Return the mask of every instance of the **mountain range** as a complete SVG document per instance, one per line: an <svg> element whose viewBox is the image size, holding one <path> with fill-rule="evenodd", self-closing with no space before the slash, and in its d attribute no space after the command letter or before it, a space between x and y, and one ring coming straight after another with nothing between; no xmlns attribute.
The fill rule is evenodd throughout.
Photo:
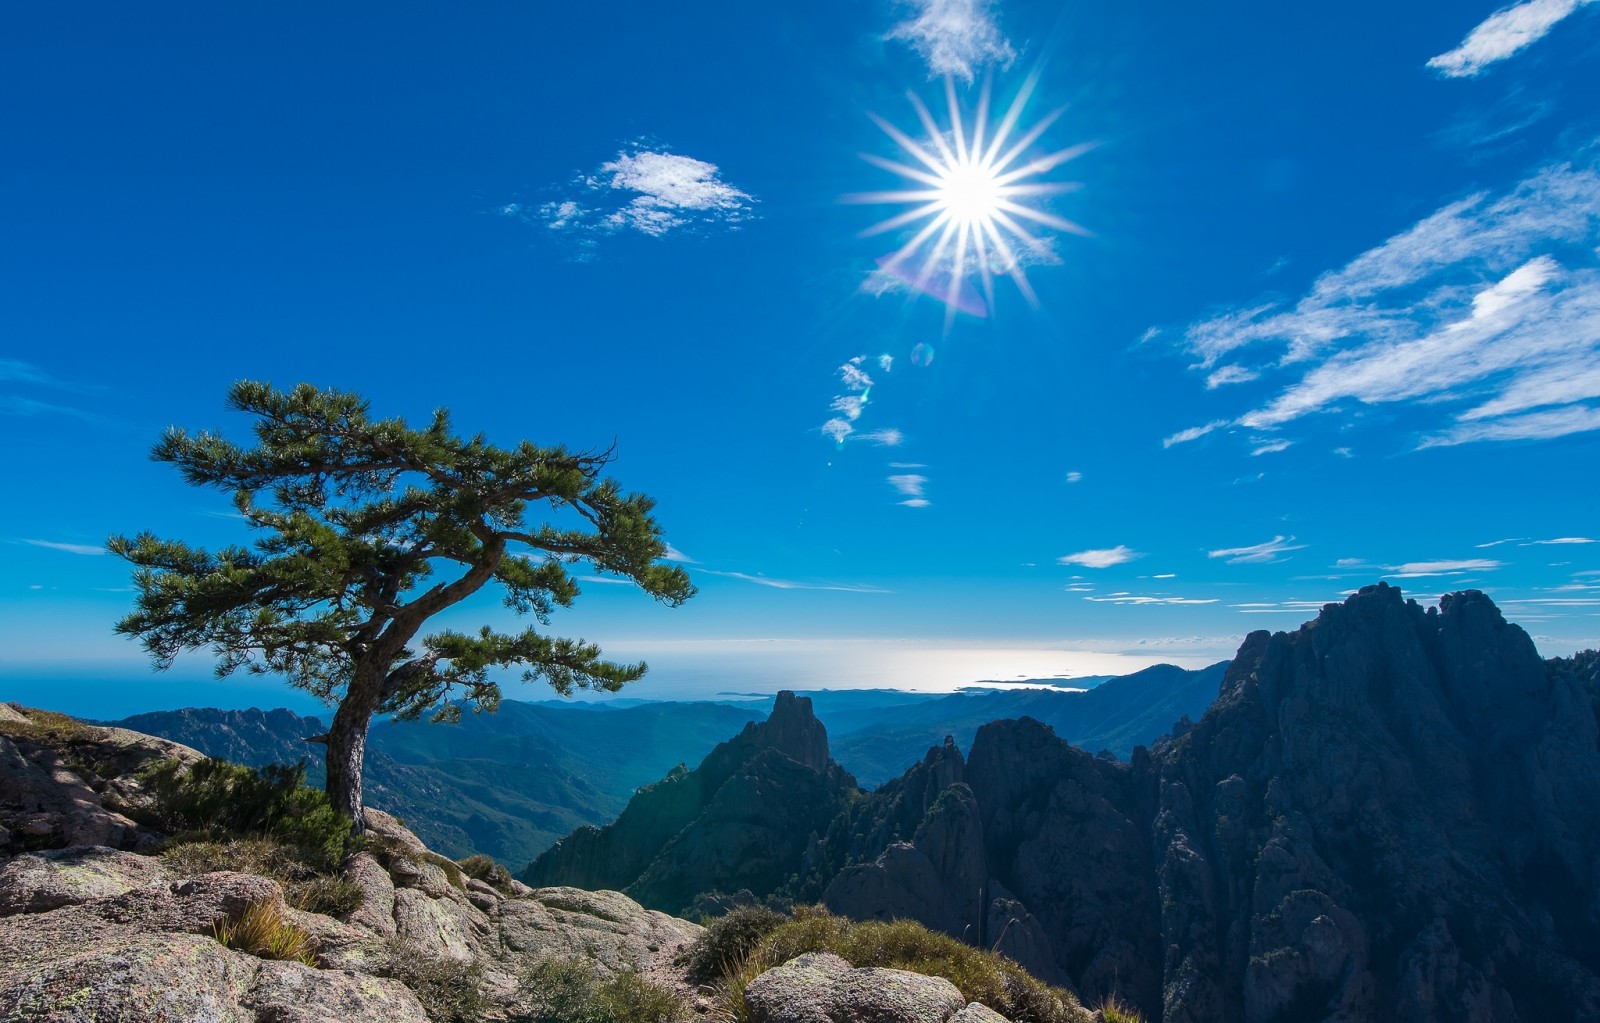
<svg viewBox="0 0 1600 1023"><path fill-rule="evenodd" d="M581 826L606 824L616 818L639 787L658 780L677 765L699 762L722 738L767 715L775 702L771 696L726 702L627 701L617 705L505 700L496 714L465 715L458 726L378 720L370 733L366 765L366 796L371 805L401 817L432 847L454 858L483 852L519 870L561 837ZM987 689L943 695L887 690L822 690L808 694L834 735L840 737L833 754L865 785L880 785L920 759L928 744L953 734L965 747L985 721L1031 714L1082 745L1128 756L1136 744L1152 742L1183 716L1198 717L1215 697L1224 664L1193 672L1165 665L1101 683L1088 691L1041 689ZM179 742L212 756L254 766L306 760L308 784L322 784L321 748L304 741L327 730L323 720L284 711L201 709L144 713L105 723Z"/></svg>
<svg viewBox="0 0 1600 1023"><path fill-rule="evenodd" d="M1090 1004L1113 994L1162 1023L1393 1020L1600 1020L1600 659L1593 653L1542 661L1528 635L1476 590L1447 595L1427 609L1385 584L1365 588L1292 633L1250 633L1226 671L1211 709L1125 760L1084 752L1032 717L983 724L966 755L953 739L929 746L917 765L868 794L830 754L827 731L804 696L781 695L767 722L750 724L692 771L680 769L638 792L613 825L580 828L534 861L527 881L615 889L670 913L715 901L822 901L833 911L860 918L907 917L1009 955L1039 976L1071 985Z"/></svg>

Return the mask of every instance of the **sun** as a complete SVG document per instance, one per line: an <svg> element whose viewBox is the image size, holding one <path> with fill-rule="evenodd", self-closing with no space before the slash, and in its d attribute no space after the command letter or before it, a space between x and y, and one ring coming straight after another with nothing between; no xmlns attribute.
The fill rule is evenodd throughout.
<svg viewBox="0 0 1600 1023"><path fill-rule="evenodd" d="M920 143L876 114L871 118L902 149L909 161L862 153L864 159L905 179L906 188L847 196L849 202L910 205L862 233L865 237L903 229L911 235L894 254L879 260L881 269L944 301L951 317L957 309L982 315L993 305L993 278L1008 275L1032 304L1038 301L1025 273L1026 264L1055 261L1054 251L1041 229L1089 234L1079 225L1029 203L1041 197L1076 190L1079 183L1034 180L1094 147L1090 142L1031 159L1025 156L1062 112L1058 109L1024 130L1019 129L1023 111L1036 85L1036 76L1029 77L992 133L988 128L990 88L985 82L971 126L964 119L953 80L945 79L950 128L942 131L919 96L909 96L928 139ZM975 277L981 284L986 304L976 302L968 283Z"/></svg>

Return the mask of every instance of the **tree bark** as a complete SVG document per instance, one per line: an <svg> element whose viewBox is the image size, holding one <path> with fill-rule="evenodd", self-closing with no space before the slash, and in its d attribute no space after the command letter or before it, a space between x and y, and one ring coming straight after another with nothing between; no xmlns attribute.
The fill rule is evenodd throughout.
<svg viewBox="0 0 1600 1023"><path fill-rule="evenodd" d="M363 770L365 746L371 718L376 710L381 694L381 684L372 679L370 670L364 671L358 668L345 696L334 715L326 741L326 791L333 809L352 820L351 838L358 836L365 832L363 810Z"/></svg>

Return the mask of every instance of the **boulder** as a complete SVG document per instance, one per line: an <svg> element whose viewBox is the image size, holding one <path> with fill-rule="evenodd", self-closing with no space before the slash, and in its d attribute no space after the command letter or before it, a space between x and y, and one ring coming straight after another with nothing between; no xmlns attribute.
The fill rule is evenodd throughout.
<svg viewBox="0 0 1600 1023"><path fill-rule="evenodd" d="M810 953L761 974L746 987L744 995L753 1023L947 1023L968 1005L958 989L946 979L898 970L872 968L854 969L845 959L829 953Z"/></svg>
<svg viewBox="0 0 1600 1023"><path fill-rule="evenodd" d="M118 895L133 889L170 880L172 874L159 859L101 846L79 846L16 856L0 868L0 916L38 912L81 903L106 896Z"/></svg>

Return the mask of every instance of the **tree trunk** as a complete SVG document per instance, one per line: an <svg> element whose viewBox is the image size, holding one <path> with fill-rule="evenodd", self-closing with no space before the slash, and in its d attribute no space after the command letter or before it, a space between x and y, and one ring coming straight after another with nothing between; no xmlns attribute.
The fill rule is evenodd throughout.
<svg viewBox="0 0 1600 1023"><path fill-rule="evenodd" d="M359 670L334 715L327 739L326 766L326 791L334 810L352 819L351 837L360 836L365 830L363 811L363 769L365 746L371 718L376 709L380 686L363 677L366 673Z"/></svg>

